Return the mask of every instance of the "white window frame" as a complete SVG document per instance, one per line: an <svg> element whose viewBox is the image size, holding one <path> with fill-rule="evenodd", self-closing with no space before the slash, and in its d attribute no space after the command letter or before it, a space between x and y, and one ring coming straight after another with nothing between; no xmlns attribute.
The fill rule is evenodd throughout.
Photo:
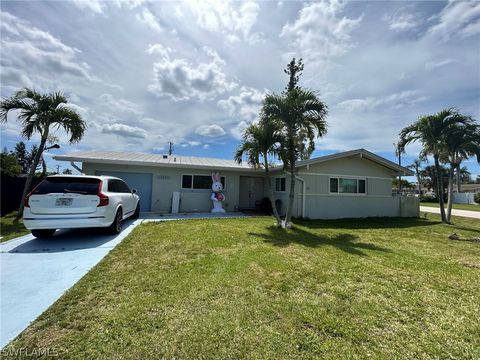
<svg viewBox="0 0 480 360"><path fill-rule="evenodd" d="M286 180L286 176L278 176L276 177L275 178L275 192L278 193L285 193L286 191L287 185ZM277 179L285 179L285 189L283 190L277 190L276 183L277 185Z"/></svg>
<svg viewBox="0 0 480 360"><path fill-rule="evenodd" d="M361 177L347 176L341 175L343 176L329 176L328 186L329 192L330 195L351 196L366 196L368 193L368 185L367 178L365 177ZM331 192L330 181L332 179L337 179L338 183L338 190L340 190L340 179L353 179L357 181L357 192L355 193L343 193L339 191L335 192ZM364 180L365 182L365 193L360 193L359 190L359 180Z"/></svg>
<svg viewBox="0 0 480 360"><path fill-rule="evenodd" d="M191 191L207 191L212 192L211 188L209 189L194 189L193 186L194 180L193 182L193 177L196 176L208 176L211 178L212 174L201 174L195 173L197 174L189 173L182 173L180 179L180 190ZM190 176L192 177L191 186L190 188L184 188L183 185L183 176ZM220 175L221 178L224 178L224 188L225 189L221 190L226 192L227 186L227 177L224 175Z"/></svg>

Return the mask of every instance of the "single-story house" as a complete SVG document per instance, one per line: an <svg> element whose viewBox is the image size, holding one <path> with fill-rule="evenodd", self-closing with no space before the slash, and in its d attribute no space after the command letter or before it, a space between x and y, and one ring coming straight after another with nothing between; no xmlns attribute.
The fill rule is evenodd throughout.
<svg viewBox="0 0 480 360"><path fill-rule="evenodd" d="M259 200L268 195L263 169L255 169L244 163L238 164L231 160L173 155L167 155L104 151L93 151L54 156L55 160L75 162L82 162L82 173L93 175L111 175L124 179L131 187L136 189L141 198L141 212L168 213L172 211L172 201L176 202L174 206L181 212L208 212L213 207L210 198L212 172L219 172L223 183L225 199L223 206L228 212L254 209ZM419 200L413 197L392 196L392 179L397 176L413 176L412 171L364 149L359 149L297 162L296 185L293 215L312 219L374 217L419 216ZM271 171L275 197L279 201L280 213L284 212L288 201L289 177L282 166L275 166Z"/></svg>

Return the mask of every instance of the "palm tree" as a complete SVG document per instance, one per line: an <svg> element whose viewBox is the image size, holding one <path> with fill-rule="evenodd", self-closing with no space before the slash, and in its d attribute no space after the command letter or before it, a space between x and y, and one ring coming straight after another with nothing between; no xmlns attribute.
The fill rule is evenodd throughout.
<svg viewBox="0 0 480 360"><path fill-rule="evenodd" d="M273 213L277 221L277 226L280 226L281 220L276 207L271 179L269 171L269 164L268 157L277 155L278 145L281 141L280 136L274 124L270 122L265 122L257 124L250 124L244 131L242 138L242 142L235 152L235 161L240 164L242 163L244 154L246 155L247 163L255 168L264 168L267 181L268 195L272 207Z"/></svg>
<svg viewBox="0 0 480 360"><path fill-rule="evenodd" d="M308 158L315 148L315 138L321 137L325 135L327 131L327 124L326 119L328 111L325 103L320 100L315 92L296 87L281 95L273 94L269 94L265 97L261 111L261 122L273 122L279 130L283 140L280 145L279 155L283 162L285 167L290 173L290 186L289 197L284 226L288 226L290 223L294 198L295 184L295 165L297 160L301 159Z"/></svg>
<svg viewBox="0 0 480 360"><path fill-rule="evenodd" d="M39 148L34 157L32 166L30 168L17 215L17 219L21 218L23 211L23 200L29 192L35 172L40 160L51 130L57 130L62 128L70 137L69 142L74 143L79 142L83 136L86 129L86 124L78 113L74 110L67 107L67 98L62 92L57 92L46 94L41 94L33 89L26 88L17 92L11 98L3 98L0 104L0 121L3 123L7 121L8 113L13 110L19 110L18 120L20 121L23 127L21 135L28 140L37 132L41 138Z"/></svg>
<svg viewBox="0 0 480 360"><path fill-rule="evenodd" d="M448 222L450 222L453 202L454 174L456 170L458 176L460 173L460 166L462 161L469 158L469 157L476 156L479 163L480 161L480 125L476 124L475 120L468 116L457 114L456 117L462 121L452 127L445 141L446 145L445 150L441 156L442 161L449 164L450 167L449 172L448 193L447 212L446 217Z"/></svg>
<svg viewBox="0 0 480 360"><path fill-rule="evenodd" d="M414 123L402 129L399 135L400 139L398 145L400 150L403 150L407 144L418 141L422 143L423 148L421 154L422 157L432 155L434 159L435 172L437 189L443 189L443 181L440 175L440 157L445 150L446 146L445 140L447 139L454 126L463 122L462 117L459 117L458 109L448 108L441 111L435 114L422 116ZM440 193L438 197L442 222L447 222L443 197Z"/></svg>
<svg viewBox="0 0 480 360"><path fill-rule="evenodd" d="M417 178L418 189L418 193L420 197L421 193L421 185L422 181L421 170L422 164L425 160L425 158L420 158L415 159L412 164L407 166L407 168L411 169L415 172L416 180Z"/></svg>

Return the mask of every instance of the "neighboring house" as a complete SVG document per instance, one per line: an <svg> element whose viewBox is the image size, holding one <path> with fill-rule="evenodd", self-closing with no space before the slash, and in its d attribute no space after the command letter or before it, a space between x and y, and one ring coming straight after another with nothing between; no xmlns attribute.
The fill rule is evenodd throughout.
<svg viewBox="0 0 480 360"><path fill-rule="evenodd" d="M220 172L225 187L224 192L225 197L224 208L228 211L238 211L244 209L254 209L257 203L268 194L263 170L250 168L246 163L240 165L231 160L182 156L101 151L93 151L54 156L56 160L75 162L82 162L82 170L84 174L110 175L122 178L133 188L137 189L141 199L141 212L171 213L173 193L180 192L180 212L209 212L212 206L210 198L212 172ZM359 149L297 162L296 188L293 215L297 217L322 218L386 217L403 216L419 216L418 198L392 196L392 179L399 175L413 176L413 172L364 149ZM280 212L284 212L288 201L289 177L280 165L272 169L272 181L276 199L281 200Z"/></svg>

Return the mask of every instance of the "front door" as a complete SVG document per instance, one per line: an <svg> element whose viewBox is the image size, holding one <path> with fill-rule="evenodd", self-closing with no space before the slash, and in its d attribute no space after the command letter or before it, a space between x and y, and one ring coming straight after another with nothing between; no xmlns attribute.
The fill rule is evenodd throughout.
<svg viewBox="0 0 480 360"><path fill-rule="evenodd" d="M261 200L264 196L264 179L260 177L254 177L240 176L239 208L244 209L254 209L256 201Z"/></svg>

